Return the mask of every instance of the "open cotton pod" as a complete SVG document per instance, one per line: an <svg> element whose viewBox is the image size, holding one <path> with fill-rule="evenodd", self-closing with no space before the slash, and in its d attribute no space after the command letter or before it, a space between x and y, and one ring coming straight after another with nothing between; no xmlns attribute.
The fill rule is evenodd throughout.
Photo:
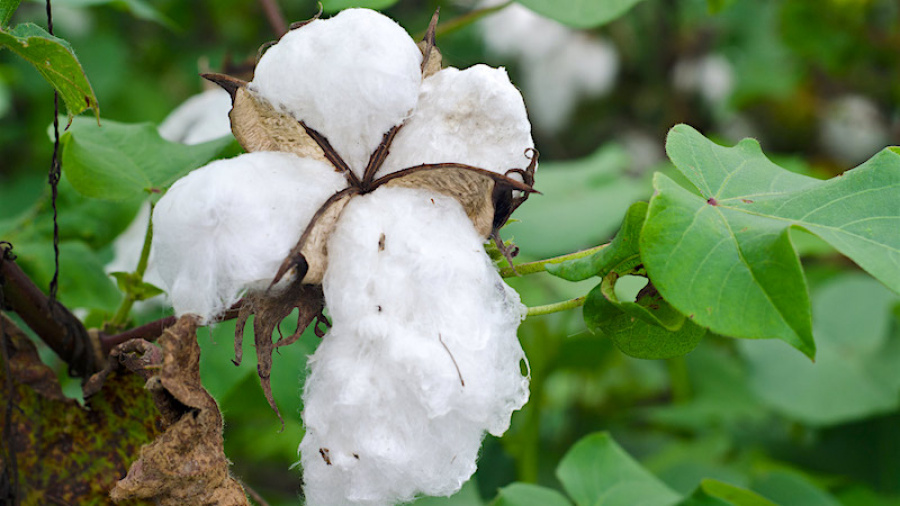
<svg viewBox="0 0 900 506"><path fill-rule="evenodd" d="M301 445L306 497L309 505L367 504L378 505L408 501L421 494L450 495L475 472L477 453L485 432L500 436L528 396L527 366L515 332L525 313L516 293L504 284L484 250L484 239L492 237L532 190L537 159L522 98L503 70L480 65L467 69L440 69L440 54L434 46L434 20L424 41L418 45L396 23L373 11L353 8L327 20L313 20L288 33L262 56L252 83L218 75L207 76L232 94L231 128L249 154L211 164L184 177L160 201L153 219L159 267L177 314L194 313L209 323L239 303L238 348L245 324L252 314L261 382L271 405L276 408L268 383L272 350L295 341L310 322L324 323L323 304L333 319L329 330L310 362L310 375L304 390L306 436ZM300 325L291 336L272 342L272 331L295 307L300 309Z"/></svg>

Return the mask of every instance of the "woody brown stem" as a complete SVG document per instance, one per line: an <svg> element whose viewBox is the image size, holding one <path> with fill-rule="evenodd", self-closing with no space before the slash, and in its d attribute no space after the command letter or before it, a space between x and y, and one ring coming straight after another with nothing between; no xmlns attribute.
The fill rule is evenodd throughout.
<svg viewBox="0 0 900 506"><path fill-rule="evenodd" d="M10 310L18 314L27 326L33 330L58 356L67 363L71 374L78 377L86 377L100 369L100 361L87 330L79 320L59 302L51 299L39 289L14 261L9 247L0 250L0 289L3 293L4 310Z"/></svg>

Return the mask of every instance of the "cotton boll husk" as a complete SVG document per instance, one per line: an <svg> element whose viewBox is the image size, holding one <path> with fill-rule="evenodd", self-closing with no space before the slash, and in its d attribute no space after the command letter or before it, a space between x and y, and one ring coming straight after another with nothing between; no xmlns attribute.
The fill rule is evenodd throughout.
<svg viewBox="0 0 900 506"><path fill-rule="evenodd" d="M161 137L167 140L191 145L205 142L232 134L229 115L232 105L230 95L223 89L217 88L205 91L189 98L170 113L158 127Z"/></svg>
<svg viewBox="0 0 900 506"><path fill-rule="evenodd" d="M528 400L528 380L520 370L524 355L515 333L525 311L516 293L503 283L483 249L482 240L457 201L422 189L383 188L350 201L328 243L329 265L324 281L325 298L335 325L309 361L310 372L304 390L304 422L308 430L300 447L307 501L311 505L369 504L383 505L409 501L419 494L451 495L475 472L475 461L485 430L499 436L508 428L511 414Z"/></svg>
<svg viewBox="0 0 900 506"><path fill-rule="evenodd" d="M512 168L524 168L530 163L525 151L533 146L531 128L521 94L511 83L505 70L492 68L484 65L477 65L466 69L446 68L424 80L416 112L396 135L389 154L379 173L379 177L421 163L453 162L470 165L502 174Z"/></svg>
<svg viewBox="0 0 900 506"><path fill-rule="evenodd" d="M283 260L297 241L313 215L325 200L345 185L345 179L325 163L296 157L287 153L255 152L230 159L216 161L194 171L175 183L155 207L153 218L152 264L178 315L192 313L209 322L238 300L245 290L266 288Z"/></svg>
<svg viewBox="0 0 900 506"><path fill-rule="evenodd" d="M401 123L411 112L415 106L421 81L421 53L405 30L389 18L368 9L348 9L327 20L315 20L300 28L290 31L264 54L257 65L251 86L270 102L280 107L326 137L330 143L358 176L362 175L370 156L390 128Z"/></svg>

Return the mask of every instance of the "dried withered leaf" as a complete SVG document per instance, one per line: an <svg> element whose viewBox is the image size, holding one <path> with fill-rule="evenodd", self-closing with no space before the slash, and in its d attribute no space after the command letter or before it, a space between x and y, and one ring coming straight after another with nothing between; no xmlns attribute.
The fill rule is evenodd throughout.
<svg viewBox="0 0 900 506"><path fill-rule="evenodd" d="M494 182L492 178L477 172L453 168L411 172L407 176L395 178L384 184L388 187L400 187L431 190L441 194L455 198L460 203L480 235L486 237L491 233L494 214L494 207L491 198Z"/></svg>
<svg viewBox="0 0 900 506"><path fill-rule="evenodd" d="M386 175L373 183L373 189L382 185L400 187L427 189L455 198L463 207L476 229L483 237L487 237L498 228L496 224L500 217L498 211L503 213L502 220L504 224L509 215L506 211L512 205L505 200L512 197L513 190L521 192L524 198L535 191L532 186L533 180L524 182L493 172L463 164L441 163L419 165ZM515 207L522 202L517 201Z"/></svg>
<svg viewBox="0 0 900 506"><path fill-rule="evenodd" d="M305 284L321 284L327 265L327 240L335 228L338 218L351 197L361 192L355 186L343 190L331 196L316 212L307 226L297 243L285 259L273 278L272 287L280 282L286 275L290 274L298 280Z"/></svg>
<svg viewBox="0 0 900 506"><path fill-rule="evenodd" d="M113 372L108 377L105 388L96 395L86 400L86 408L63 395L55 373L41 362L37 349L28 337L11 321L0 313L0 342L7 360L0 364L0 426L8 427L0 446L0 503L13 502L12 494L16 494L23 505L48 504L111 504L108 492L125 473L128 465L138 454L140 446L148 442L161 431L157 424L159 414L144 388L144 381L134 374ZM17 479L11 476L13 468L18 471ZM150 504L143 501L130 504Z"/></svg>
<svg viewBox="0 0 900 506"><path fill-rule="evenodd" d="M232 109L230 113L233 134L247 152L262 151L275 151L292 153L301 157L314 159L328 163L322 148L310 136L296 119L278 110L262 97L245 87L236 89Z"/></svg>
<svg viewBox="0 0 900 506"><path fill-rule="evenodd" d="M117 502L128 499L152 499L161 505L249 505L242 487L228 472L229 463L224 454L222 433L223 421L216 402L201 385L199 371L200 350L196 338L197 319L187 314L165 331L159 340L163 353L163 360L158 373L147 381L147 388L160 394L160 411L171 413L171 422L167 429L152 442L141 449L139 459L132 464L125 478L118 482L109 495Z"/></svg>
<svg viewBox="0 0 900 506"><path fill-rule="evenodd" d="M273 396L270 381L274 348L289 345L297 341L304 331L313 320L323 321L324 295L321 285L305 285L294 279L287 287L276 293L267 292L246 295L237 320L235 335L235 364L239 365L242 359L242 344L245 325L250 315L254 316L253 328L257 357L257 369L260 383L270 407L275 411L284 428L284 422ZM290 336L281 338L277 341L273 341L273 335L279 325L296 308L299 312L296 330Z"/></svg>
<svg viewBox="0 0 900 506"><path fill-rule="evenodd" d="M421 66L423 78L429 77L442 69L442 56L436 45L435 38L436 30L439 14L439 8L433 15L424 38L417 45L423 56L423 60Z"/></svg>

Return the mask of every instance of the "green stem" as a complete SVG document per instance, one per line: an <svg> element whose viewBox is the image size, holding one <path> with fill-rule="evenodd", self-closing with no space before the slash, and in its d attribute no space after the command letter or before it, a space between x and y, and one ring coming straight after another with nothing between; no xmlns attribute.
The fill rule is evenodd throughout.
<svg viewBox="0 0 900 506"><path fill-rule="evenodd" d="M599 245L595 247L584 250L543 260L525 263L516 265L515 268L507 267L500 269L500 273L503 278L532 274L545 271L548 264L554 264L589 256L606 247L609 243Z"/></svg>
<svg viewBox="0 0 900 506"><path fill-rule="evenodd" d="M673 403L680 404L690 400L691 394L691 384L685 357L681 356L667 360L668 365Z"/></svg>
<svg viewBox="0 0 900 506"><path fill-rule="evenodd" d="M503 9L513 3L512 0L510 0L501 4L487 8L477 9L438 25L435 32L436 37L449 34L459 30L471 24L488 15ZM423 32L416 37L416 41L424 38L425 33Z"/></svg>
<svg viewBox="0 0 900 506"><path fill-rule="evenodd" d="M580 307L584 305L586 298L586 296L579 297L564 301L541 306L529 307L527 312L527 316L533 316L550 314Z"/></svg>
<svg viewBox="0 0 900 506"><path fill-rule="evenodd" d="M150 217L145 235L140 258L136 269L134 273L139 281L142 281L148 264L153 234L152 219L153 209L154 205L151 201L150 208ZM126 323L132 307L137 298L136 294L127 290L124 299L113 317L107 324L106 328L122 328Z"/></svg>

